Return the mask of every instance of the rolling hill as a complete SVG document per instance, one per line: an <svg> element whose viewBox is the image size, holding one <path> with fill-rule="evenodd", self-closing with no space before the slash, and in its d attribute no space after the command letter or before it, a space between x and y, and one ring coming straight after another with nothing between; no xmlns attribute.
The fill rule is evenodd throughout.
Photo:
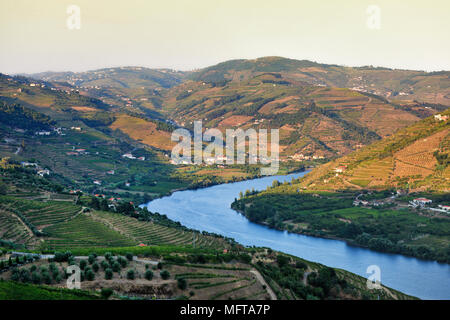
<svg viewBox="0 0 450 320"><path fill-rule="evenodd" d="M307 189L320 190L359 189L365 188L384 189L394 187L408 189L415 191L441 191L450 192L450 171L449 160L450 147L449 143L450 139L450 108L441 113L423 120L406 128L398 130L395 134L355 152L318 167L300 181L299 187Z"/></svg>
<svg viewBox="0 0 450 320"><path fill-rule="evenodd" d="M298 160L313 158L329 158L344 155L391 134L399 128L407 126L420 119L446 109L445 105L450 105L450 89L449 72L439 72L429 73L418 71L368 67L348 67L318 63L306 60L296 60L279 57L265 57L252 60L233 60L190 72L182 72L165 69L152 69L137 67L110 68L77 73L67 72L51 72L29 75L65 90L77 90L81 96L94 97L108 106L110 111L173 121L180 126L190 128L194 120L204 120L204 127L232 128L239 126L243 128L280 128L280 133L282 157ZM170 141L155 131L144 137L130 127L139 120L123 117L113 125L132 138L154 146L171 145ZM154 132L159 135L153 139Z"/></svg>
<svg viewBox="0 0 450 320"><path fill-rule="evenodd" d="M446 71L428 73L421 71L393 69L369 66L361 67L349 67L318 63L306 60L297 60L278 57L263 57L258 59L248 60L243 59L227 61L192 73L188 76L194 80L207 82L244 81L262 73L273 72L280 73L285 78L300 81L304 81L316 85L322 85L332 87L349 88L382 96L389 99L407 102L415 100L428 103L450 105L450 72Z"/></svg>
<svg viewBox="0 0 450 320"><path fill-rule="evenodd" d="M290 156L298 159L315 156L327 158L348 153L392 133L399 128L409 125L420 119L416 114L397 107L376 96L369 95L349 89L314 86L305 82L284 78L282 73L263 73L247 80L229 82L224 84L190 81L170 89L164 93L164 105L167 115L179 125L191 128L193 120L204 120L203 127L215 127L222 129L239 127L243 129L252 128L280 128L280 146L282 158Z"/></svg>

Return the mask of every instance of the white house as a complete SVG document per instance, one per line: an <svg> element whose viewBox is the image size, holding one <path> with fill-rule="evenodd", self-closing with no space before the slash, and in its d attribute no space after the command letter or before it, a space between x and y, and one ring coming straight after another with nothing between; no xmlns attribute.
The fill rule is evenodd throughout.
<svg viewBox="0 0 450 320"><path fill-rule="evenodd" d="M413 204L417 205L422 206L429 204L433 203L432 202L432 200L425 198L417 198L412 201L413 203Z"/></svg>
<svg viewBox="0 0 450 320"><path fill-rule="evenodd" d="M40 170L36 173L40 176L43 177L45 175L49 175L50 173L51 172L47 169L42 169L44 170Z"/></svg>
<svg viewBox="0 0 450 320"><path fill-rule="evenodd" d="M136 157L135 157L130 153L125 153L127 154L123 154L122 157L125 158L132 159L136 159Z"/></svg>
<svg viewBox="0 0 450 320"><path fill-rule="evenodd" d="M444 121L448 120L448 116L446 115L444 116L440 114L436 114L435 116L434 114L434 118L439 121Z"/></svg>

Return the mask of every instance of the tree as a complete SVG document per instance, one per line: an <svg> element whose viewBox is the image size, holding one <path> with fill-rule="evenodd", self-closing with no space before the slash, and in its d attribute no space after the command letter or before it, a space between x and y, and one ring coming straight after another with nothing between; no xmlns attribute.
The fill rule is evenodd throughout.
<svg viewBox="0 0 450 320"><path fill-rule="evenodd" d="M117 212L122 213L126 215L131 215L133 214L135 210L134 205L128 202L122 202L117 206L116 210Z"/></svg>
<svg viewBox="0 0 450 320"><path fill-rule="evenodd" d="M87 280L89 281L93 281L95 279L95 275L93 271L92 270L88 270L85 275Z"/></svg>
<svg viewBox="0 0 450 320"><path fill-rule="evenodd" d="M108 203L106 199L103 199L100 203L100 210L105 211L109 211L109 208Z"/></svg>
<svg viewBox="0 0 450 320"><path fill-rule="evenodd" d="M123 267L121 268L125 268L126 267L128 263L126 259L122 257L119 257L117 260L119 264Z"/></svg>
<svg viewBox="0 0 450 320"><path fill-rule="evenodd" d="M91 200L90 205L91 208L97 210L101 209L100 208L100 203L97 197L93 197Z"/></svg>
<svg viewBox="0 0 450 320"><path fill-rule="evenodd" d="M113 276L113 271L109 268L108 267L105 271L105 279L107 280L111 280Z"/></svg>
<svg viewBox="0 0 450 320"><path fill-rule="evenodd" d="M5 184L0 182L0 195L6 195L7 193L7 188Z"/></svg>
<svg viewBox="0 0 450 320"><path fill-rule="evenodd" d="M95 257L93 254L90 254L88 258L88 260L89 264L90 264L92 265L95 261L96 258Z"/></svg>
<svg viewBox="0 0 450 320"><path fill-rule="evenodd" d="M39 274L39 272L38 274L35 270L33 273L32 271L32 275L31 279L34 284L40 284L41 282L41 278Z"/></svg>
<svg viewBox="0 0 450 320"><path fill-rule="evenodd" d="M118 272L116 273L120 272L121 268L121 266L119 262L115 261L112 265L112 268L113 272Z"/></svg>
<svg viewBox="0 0 450 320"><path fill-rule="evenodd" d="M177 281L178 288L182 290L185 290L187 287L187 281L183 278L179 278Z"/></svg>
<svg viewBox="0 0 450 320"><path fill-rule="evenodd" d="M110 265L109 264L106 260L104 260L101 262L101 266L103 270L107 270L105 269L109 268Z"/></svg>
<svg viewBox="0 0 450 320"><path fill-rule="evenodd" d="M87 265L87 261L83 259L84 260L80 260L79 265L81 270L84 270L85 269Z"/></svg>
<svg viewBox="0 0 450 320"><path fill-rule="evenodd" d="M160 273L161 278L164 280L166 280L170 278L170 273L166 270L162 270Z"/></svg>
<svg viewBox="0 0 450 320"><path fill-rule="evenodd" d="M112 253L110 252L106 252L104 256L106 260L111 261L113 257Z"/></svg>
<svg viewBox="0 0 450 320"><path fill-rule="evenodd" d="M129 252L127 254L126 252L126 257L128 261L132 261L133 259L133 254Z"/></svg>
<svg viewBox="0 0 450 320"><path fill-rule="evenodd" d="M102 298L107 299L113 294L113 290L110 288L102 288L101 290L101 294Z"/></svg>
<svg viewBox="0 0 450 320"><path fill-rule="evenodd" d="M135 278L135 271L133 269L129 269L131 270L128 270L127 275L127 279L132 280L136 279Z"/></svg>
<svg viewBox="0 0 450 320"><path fill-rule="evenodd" d="M152 271L151 270L147 270L145 273L145 275L144 275L146 279L150 281L152 280L154 275Z"/></svg>

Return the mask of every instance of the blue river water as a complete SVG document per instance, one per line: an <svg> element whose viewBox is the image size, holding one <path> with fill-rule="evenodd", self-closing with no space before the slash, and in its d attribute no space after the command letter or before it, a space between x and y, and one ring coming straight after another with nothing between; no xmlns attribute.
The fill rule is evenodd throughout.
<svg viewBox="0 0 450 320"><path fill-rule="evenodd" d="M271 185L273 180L286 181L303 176L305 172L281 176L274 176L215 186L194 190L178 191L169 196L151 201L146 205L149 211L165 214L171 219L191 228L215 233L233 238L242 245L267 247L329 266L343 269L365 277L370 276L366 272L369 265L377 265L381 271L381 281L384 285L423 299L443 299L450 300L450 265L408 257L400 255L383 253L348 245L342 241L325 239L280 231L250 222L243 216L230 208L231 203L238 197L240 191L244 192L248 189L262 190Z"/></svg>

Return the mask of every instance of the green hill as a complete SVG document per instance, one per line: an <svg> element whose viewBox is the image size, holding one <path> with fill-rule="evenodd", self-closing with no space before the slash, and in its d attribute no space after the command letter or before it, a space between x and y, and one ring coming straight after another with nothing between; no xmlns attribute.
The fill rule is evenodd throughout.
<svg viewBox="0 0 450 320"><path fill-rule="evenodd" d="M223 130L227 128L278 128L280 132L281 155L285 158L289 156L299 159L306 157L329 157L346 154L374 141L393 133L397 129L411 124L420 119L416 114L397 107L376 96L371 96L344 88L334 88L317 86L286 78L280 73L264 73L246 80L234 81L223 84L190 81L169 89L164 95L164 106L168 117L174 120L177 124L190 128L194 120L203 120L203 127L215 127Z"/></svg>
<svg viewBox="0 0 450 320"><path fill-rule="evenodd" d="M448 119L450 115L450 108L439 114L442 120L433 116L425 119L404 129L400 129L393 135L353 153L325 164L314 170L299 182L299 187L308 190L329 190L370 188L374 189L399 188L408 189L412 191L441 191L448 192L450 188L450 168L448 160L450 151L450 123Z"/></svg>
<svg viewBox="0 0 450 320"><path fill-rule="evenodd" d="M247 80L262 73L273 72L280 73L283 77L294 80L307 82L316 85L325 85L331 87L350 88L382 96L393 101L417 101L450 106L450 72L446 71L436 72L428 72L409 70L403 70L369 66L361 67L349 67L318 63L306 60L297 60L280 57L263 57L258 59L248 60L243 59L227 61L192 73L189 77L197 81L213 82L240 81Z"/></svg>

